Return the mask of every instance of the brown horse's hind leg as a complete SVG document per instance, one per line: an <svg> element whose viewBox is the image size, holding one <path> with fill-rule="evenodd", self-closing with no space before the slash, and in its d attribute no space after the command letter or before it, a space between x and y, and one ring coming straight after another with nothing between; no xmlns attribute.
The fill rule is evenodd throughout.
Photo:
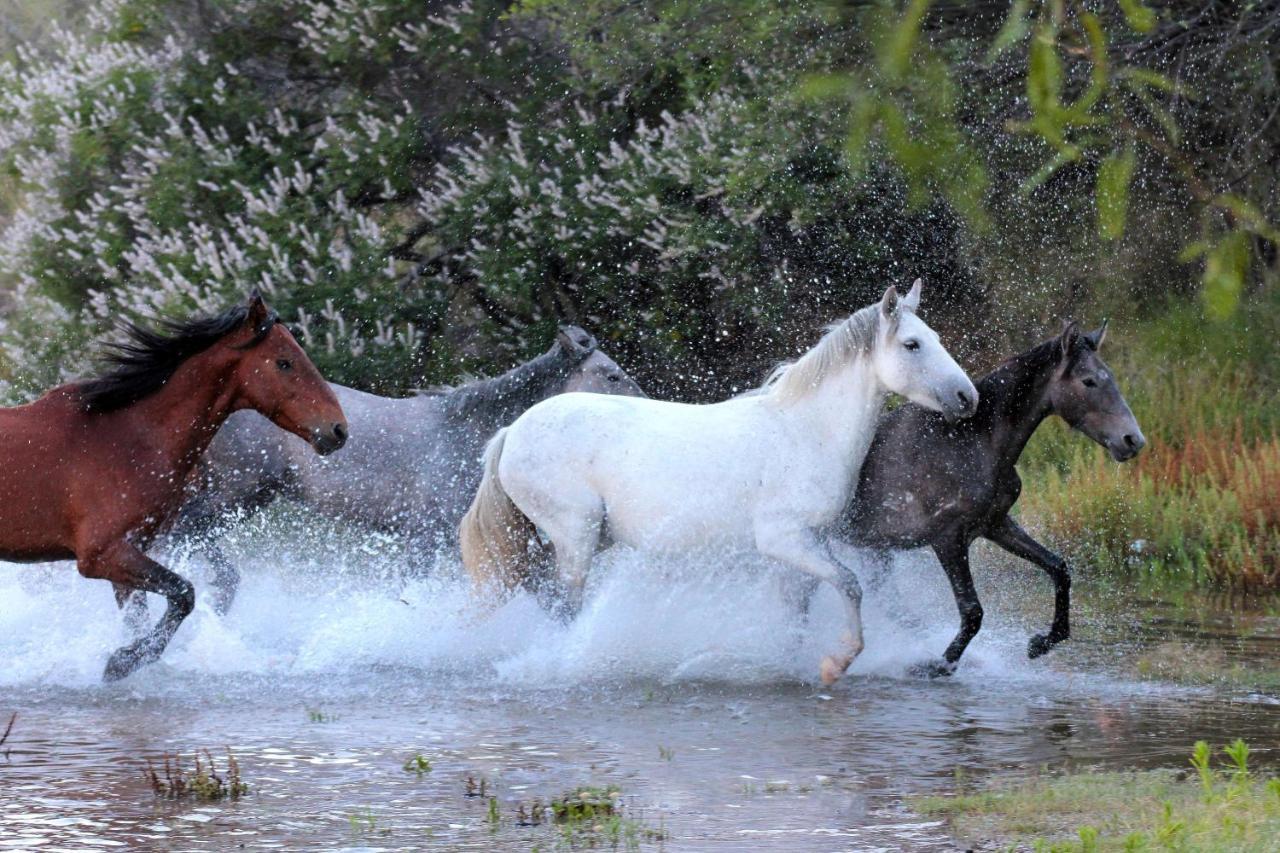
<svg viewBox="0 0 1280 853"><path fill-rule="evenodd" d="M1071 574L1069 567L1063 559L1036 541L1012 519L1007 516L987 533L987 537L1008 552L1031 562L1043 569L1053 581L1055 589L1055 604L1053 622L1048 633L1033 635L1028 645L1028 656L1033 659L1042 655L1070 636L1069 622Z"/></svg>
<svg viewBox="0 0 1280 853"><path fill-rule="evenodd" d="M132 643L117 650L110 657L104 672L104 681L114 681L129 675L138 668L159 658L178 627L194 607L194 590L189 582L149 558L132 545L122 540L79 562L79 570L84 577L106 579L116 585L161 595L168 600L167 610L155 629Z"/></svg>

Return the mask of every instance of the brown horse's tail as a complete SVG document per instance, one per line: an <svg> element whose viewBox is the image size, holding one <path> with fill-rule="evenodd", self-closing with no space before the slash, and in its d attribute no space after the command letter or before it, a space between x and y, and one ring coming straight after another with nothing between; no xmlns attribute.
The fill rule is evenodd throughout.
<svg viewBox="0 0 1280 853"><path fill-rule="evenodd" d="M460 523L459 534L463 564L478 591L503 594L537 579L546 557L534 524L517 507L503 488L497 470L507 431L503 428L488 443L483 456L483 477L470 507Z"/></svg>

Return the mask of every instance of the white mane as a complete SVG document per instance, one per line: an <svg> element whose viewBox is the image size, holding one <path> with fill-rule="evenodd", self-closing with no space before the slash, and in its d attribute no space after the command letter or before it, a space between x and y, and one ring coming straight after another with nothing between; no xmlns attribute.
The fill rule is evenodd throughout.
<svg viewBox="0 0 1280 853"><path fill-rule="evenodd" d="M870 353L874 345L880 316L880 303L875 303L859 310L844 320L831 324L817 344L796 361L780 364L761 387L761 391L783 401L799 399L815 390L832 371Z"/></svg>

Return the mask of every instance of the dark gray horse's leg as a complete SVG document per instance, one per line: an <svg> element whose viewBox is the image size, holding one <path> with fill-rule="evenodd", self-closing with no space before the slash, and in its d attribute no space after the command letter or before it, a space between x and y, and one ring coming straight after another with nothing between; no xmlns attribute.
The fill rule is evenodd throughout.
<svg viewBox="0 0 1280 853"><path fill-rule="evenodd" d="M950 675L955 669L968 644L979 631L983 620L983 610L974 586L969 561L968 544L964 539L956 538L935 544L934 549L951 584L961 619L960 629L944 653L942 660L919 665L911 669L915 674L931 677Z"/></svg>
<svg viewBox="0 0 1280 853"><path fill-rule="evenodd" d="M1069 567L1062 558L1036 541L1011 518L1006 517L986 534L989 539L1005 550L1042 568L1053 581L1055 589L1055 605L1053 622L1049 631L1032 637L1028 646L1028 656L1033 659L1045 654L1057 644L1069 638L1069 622L1071 575Z"/></svg>
<svg viewBox="0 0 1280 853"><path fill-rule="evenodd" d="M204 539L205 556L210 562L211 604L216 613L225 616L234 600L242 575L226 556L220 547L212 538L212 532L207 534Z"/></svg>
<svg viewBox="0 0 1280 853"><path fill-rule="evenodd" d="M118 607L123 611L124 621L126 629L132 638L137 639L144 635L147 624L148 610L145 592L135 590L122 584L116 583L113 586Z"/></svg>
<svg viewBox="0 0 1280 853"><path fill-rule="evenodd" d="M219 615L225 615L234 601L241 578L239 571L227 557L215 539L221 531L222 512L212 504L207 488L193 496L183 507L169 535L174 539L198 542L198 549L210 564L211 605Z"/></svg>

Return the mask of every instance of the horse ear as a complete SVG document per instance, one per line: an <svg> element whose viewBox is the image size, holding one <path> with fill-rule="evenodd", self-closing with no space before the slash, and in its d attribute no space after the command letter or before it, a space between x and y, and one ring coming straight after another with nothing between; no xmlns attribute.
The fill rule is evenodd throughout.
<svg viewBox="0 0 1280 853"><path fill-rule="evenodd" d="M900 298L895 286L889 285L884 294L880 303L880 310L881 314L885 319L892 320L896 320L898 316L900 308Z"/></svg>
<svg viewBox="0 0 1280 853"><path fill-rule="evenodd" d="M1104 318L1101 326L1095 332L1087 333L1084 337L1090 346L1095 352L1099 349L1105 338L1109 320Z"/></svg>
<svg viewBox="0 0 1280 853"><path fill-rule="evenodd" d="M594 352L598 345L596 339L587 332L579 327L570 325L564 325L559 327L556 338L557 343L564 352L575 356L584 357Z"/></svg>
<svg viewBox="0 0 1280 853"><path fill-rule="evenodd" d="M1079 329L1075 321L1068 320L1063 322L1063 330L1060 336L1059 341L1061 352L1063 357L1069 357L1073 351L1080 337Z"/></svg>
<svg viewBox="0 0 1280 853"><path fill-rule="evenodd" d="M902 306L912 311L917 311L919 306L922 287L922 278L917 278L914 282L908 294L901 301Z"/></svg>
<svg viewBox="0 0 1280 853"><path fill-rule="evenodd" d="M256 329L264 323L270 314L270 310L266 305L259 289L255 287L249 295L247 302L247 312L245 324Z"/></svg>

